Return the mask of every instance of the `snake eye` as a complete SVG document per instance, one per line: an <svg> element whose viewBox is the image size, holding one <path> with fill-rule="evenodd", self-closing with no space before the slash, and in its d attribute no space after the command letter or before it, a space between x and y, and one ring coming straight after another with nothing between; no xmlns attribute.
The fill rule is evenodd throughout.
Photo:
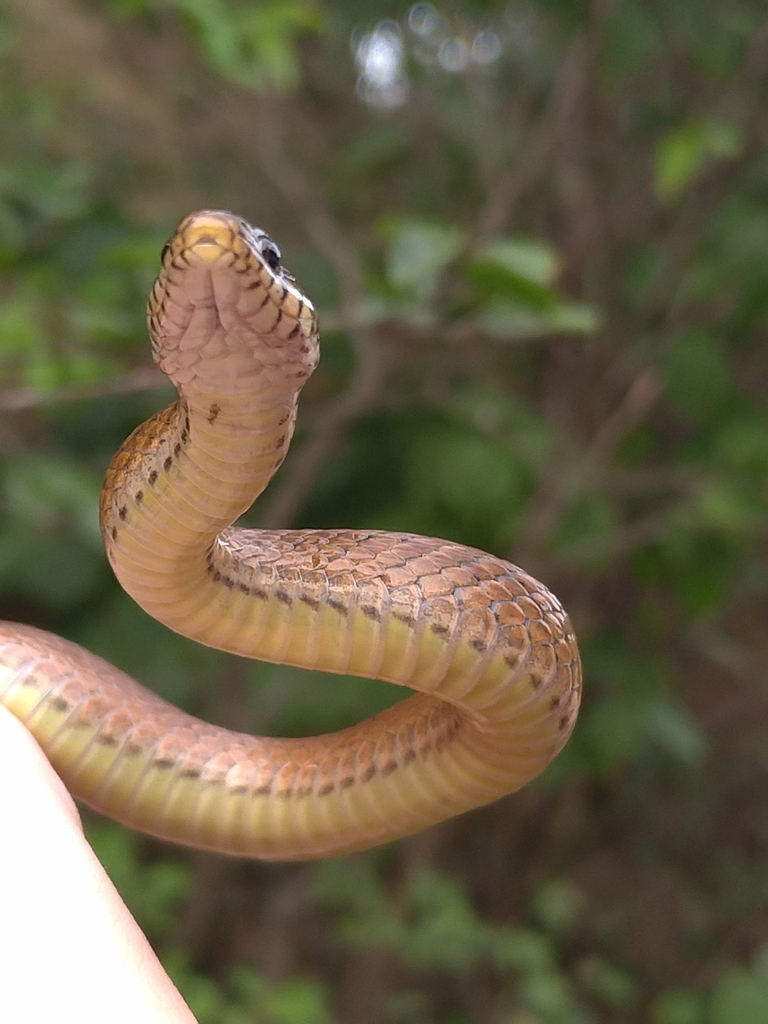
<svg viewBox="0 0 768 1024"><path fill-rule="evenodd" d="M259 246L260 254L271 270L276 272L280 267L281 255L280 251L274 242L269 237L265 236L260 239Z"/></svg>

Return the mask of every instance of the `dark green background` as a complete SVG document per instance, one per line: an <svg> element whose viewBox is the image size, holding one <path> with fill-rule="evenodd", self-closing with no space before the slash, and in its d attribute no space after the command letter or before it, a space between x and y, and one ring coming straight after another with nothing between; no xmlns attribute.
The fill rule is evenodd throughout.
<svg viewBox="0 0 768 1024"><path fill-rule="evenodd" d="M143 309L165 237L190 208L229 207L268 229L321 312L323 362L305 391L294 448L276 483L249 516L251 524L379 527L447 536L511 557L550 584L572 614L585 656L585 705L573 739L553 768L521 794L386 849L313 866L258 865L169 849L89 816L88 834L203 1024L761 1024L768 1019L768 684L766 499L768 495L768 22L760 0L555 0L459 3L435 9L335 0L112 0L6 0L0 8L0 614L60 631L116 662L193 712L245 730L293 734L347 725L393 700L390 688L235 661L166 634L120 593L103 558L95 510L102 473L122 438L169 396L150 364ZM399 77L390 93L359 84L353 49L369 35L402 48ZM439 62L485 31L497 34L499 59L451 70Z"/></svg>

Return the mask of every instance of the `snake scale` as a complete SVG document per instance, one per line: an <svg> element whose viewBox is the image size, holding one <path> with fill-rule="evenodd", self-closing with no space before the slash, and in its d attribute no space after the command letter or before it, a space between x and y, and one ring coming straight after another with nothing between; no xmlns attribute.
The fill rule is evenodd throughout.
<svg viewBox="0 0 768 1024"><path fill-rule="evenodd" d="M319 359L315 309L282 265L278 248L265 233L226 211L201 211L186 217L162 252L162 269L150 295L148 317L155 361L177 387L179 399L135 430L108 466L99 513L108 557L121 585L151 616L203 644L257 659L391 681L419 692L360 725L329 735L303 739L258 738L206 724L169 705L111 665L69 641L25 625L0 622L0 702L27 725L72 793L86 804L136 829L199 848L266 859L296 860L357 850L400 837L513 792L540 773L561 749L572 731L580 701L581 665L572 625L554 595L524 571L492 555L456 543L399 533L352 530L247 530L230 525L257 499L283 460L294 428L299 393Z"/></svg>

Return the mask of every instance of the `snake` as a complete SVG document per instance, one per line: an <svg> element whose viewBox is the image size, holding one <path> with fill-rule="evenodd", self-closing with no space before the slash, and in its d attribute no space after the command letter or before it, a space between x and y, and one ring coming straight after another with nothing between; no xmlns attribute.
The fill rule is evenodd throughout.
<svg viewBox="0 0 768 1024"><path fill-rule="evenodd" d="M319 334L315 308L283 264L279 249L267 233L227 211L203 210L186 216L162 251L161 269L148 300L148 322L154 360L177 388L178 398L131 433L106 470L100 501L100 522L108 559L123 589L152 617L201 644L249 658L400 684L416 692L364 722L326 735L283 739L251 736L206 723L172 706L112 665L67 639L22 623L0 622L0 702L28 728L71 793L84 804L134 829L187 846L243 857L292 861L349 853L404 837L512 793L540 774L563 748L573 729L581 697L582 672L577 640L569 617L548 588L508 561L460 543L404 533L354 529L247 529L233 524L261 494L284 459L294 429L299 394L319 360Z"/></svg>

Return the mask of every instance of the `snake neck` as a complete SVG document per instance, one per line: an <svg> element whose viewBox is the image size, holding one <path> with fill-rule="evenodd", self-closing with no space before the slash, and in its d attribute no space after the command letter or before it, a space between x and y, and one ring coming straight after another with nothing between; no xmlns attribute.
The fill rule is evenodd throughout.
<svg viewBox="0 0 768 1024"><path fill-rule="evenodd" d="M247 510L267 485L285 456L295 425L296 399L260 393L249 403L239 396L236 401L227 395L196 392L183 397L141 425L124 443L107 469L100 505L100 521L108 557L121 584L145 609L156 615L156 609L149 607L146 582L164 573L168 593L192 592L209 565L221 531ZM173 628L178 628L164 615L159 616Z"/></svg>

